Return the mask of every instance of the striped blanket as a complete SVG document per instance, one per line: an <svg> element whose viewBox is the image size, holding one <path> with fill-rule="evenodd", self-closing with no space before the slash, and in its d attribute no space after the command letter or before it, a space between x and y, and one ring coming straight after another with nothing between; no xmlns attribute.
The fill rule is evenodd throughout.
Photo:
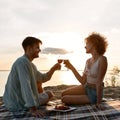
<svg viewBox="0 0 120 120"><path fill-rule="evenodd" d="M76 108L76 109L71 111L65 112L54 111L53 108L53 106L57 103L61 101L59 100L57 101L52 101L48 103L49 104L45 106L41 106L41 109L45 111L46 111L46 117L42 118L36 118L30 115L31 114L27 111L12 112L10 112L6 110L4 105L1 105L0 108L0 120L120 120L120 102L119 100L115 100L104 102L102 104L104 108L104 110L100 110L98 109L93 105L76 106L70 106Z"/></svg>

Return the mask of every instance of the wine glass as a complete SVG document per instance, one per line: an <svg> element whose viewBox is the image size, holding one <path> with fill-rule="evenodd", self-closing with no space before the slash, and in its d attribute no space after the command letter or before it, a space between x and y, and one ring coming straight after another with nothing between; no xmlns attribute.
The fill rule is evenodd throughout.
<svg viewBox="0 0 120 120"><path fill-rule="evenodd" d="M61 59L59 59L57 60L60 65L63 61L62 59Z"/></svg>
<svg viewBox="0 0 120 120"><path fill-rule="evenodd" d="M64 63L65 65L70 61L68 59L64 59L63 65ZM68 67L67 70L69 70Z"/></svg>

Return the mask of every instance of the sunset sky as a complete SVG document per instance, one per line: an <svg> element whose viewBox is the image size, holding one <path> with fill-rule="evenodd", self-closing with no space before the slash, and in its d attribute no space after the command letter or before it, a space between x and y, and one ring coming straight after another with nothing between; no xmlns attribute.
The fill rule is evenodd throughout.
<svg viewBox="0 0 120 120"><path fill-rule="evenodd" d="M120 0L0 0L0 70L10 70L12 64L19 56L23 55L23 50L21 46L23 39L27 36L33 36L38 38L42 40L43 44L41 47L42 51L39 58L33 61L37 65L38 69L48 69L56 62L58 58L70 59L73 64L80 69L84 69L84 66L86 59L91 56L85 53L84 44L84 38L88 36L88 34L94 31L98 32L102 34L107 38L109 45L107 51L105 55L107 56L110 70L114 66L120 67L120 26Z"/></svg>

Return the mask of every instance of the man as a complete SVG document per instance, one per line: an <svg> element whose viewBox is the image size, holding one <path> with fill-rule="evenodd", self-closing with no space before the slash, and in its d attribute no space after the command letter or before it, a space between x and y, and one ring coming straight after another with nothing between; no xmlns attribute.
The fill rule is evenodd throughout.
<svg viewBox="0 0 120 120"><path fill-rule="evenodd" d="M42 43L42 41L34 37L28 37L23 40L22 44L24 51L24 55L17 59L14 63L11 70L5 87L5 91L3 96L3 100L5 105L8 110L13 111L28 110L30 111L32 115L37 116L39 117L44 115L44 113L42 111L38 110L38 107L43 104L46 104L53 95L52 96L52 92L48 91L47 92L43 92L42 91L42 88L41 88L40 87L38 92L37 85L37 80L39 84L43 84L42 83L47 81L51 78L53 74L56 70L60 69L60 64L58 63L55 64L48 72L43 74L44 73L39 72L36 67L32 62L35 58L39 57L40 47L40 46Z"/></svg>

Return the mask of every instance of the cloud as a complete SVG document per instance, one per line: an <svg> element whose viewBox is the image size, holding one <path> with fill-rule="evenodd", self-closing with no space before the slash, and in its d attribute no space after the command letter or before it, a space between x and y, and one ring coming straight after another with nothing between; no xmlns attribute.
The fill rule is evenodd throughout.
<svg viewBox="0 0 120 120"><path fill-rule="evenodd" d="M72 51L68 51L64 49L60 48L56 48L48 47L46 48L45 48L40 52L43 54L60 54L64 55L65 54L72 53Z"/></svg>
<svg viewBox="0 0 120 120"><path fill-rule="evenodd" d="M22 1L16 0L12 0L12 2L8 0L1 0L0 3L0 23L1 29L0 27L1 36L4 35L12 34L12 36L18 35L22 35L28 33L33 33L33 34L39 31L40 32L51 32L72 31L91 31L91 29L95 29L99 30L108 29L111 27L119 26L120 16L119 14L120 8L119 6L120 2L119 0L112 1L114 0L103 0L99 1L93 0L92 1L86 0L82 1L78 0L50 0L43 1L45 0L24 0L26 1L20 0ZM12 32L9 31L11 30Z"/></svg>
<svg viewBox="0 0 120 120"><path fill-rule="evenodd" d="M94 19L97 21L93 21L93 24L91 25L95 26L95 24L98 29L99 27L99 30L104 31L108 30L108 31L113 28L116 27L116 28L120 28L120 17L119 13L120 9L119 4L120 6L120 1L118 0L114 1L110 0L106 0L105 4L103 5L98 5L103 7L101 8L103 9L99 9L100 11L99 13L98 10L95 12L97 17L96 18L98 19Z"/></svg>
<svg viewBox="0 0 120 120"><path fill-rule="evenodd" d="M110 41L111 41L111 46L109 45L111 48L110 52L119 49L119 41L120 37L119 33L120 27L120 15L119 13L120 9L119 4L120 6L120 0L0 0L0 32L1 34L0 39L1 43L0 46L0 50L1 56L9 54L17 54L20 49L18 49L19 46L24 38L25 37L29 35L34 35L38 33L40 33L39 35L44 44L43 44L45 49L43 49L42 54L47 56L47 54L66 54L70 52L65 50L81 51L83 46L81 42L83 42L79 35L78 34L79 32L83 37L85 36L89 33L93 31L102 32L102 33L106 32L108 33L106 37L108 36ZM72 32L77 33L77 34L72 34ZM65 31L69 33L66 35ZM116 55L118 52L115 51ZM46 33L43 35L44 31ZM112 33L110 32L112 29ZM112 47L115 46L115 48ZM64 48L66 49L61 49Z"/></svg>

